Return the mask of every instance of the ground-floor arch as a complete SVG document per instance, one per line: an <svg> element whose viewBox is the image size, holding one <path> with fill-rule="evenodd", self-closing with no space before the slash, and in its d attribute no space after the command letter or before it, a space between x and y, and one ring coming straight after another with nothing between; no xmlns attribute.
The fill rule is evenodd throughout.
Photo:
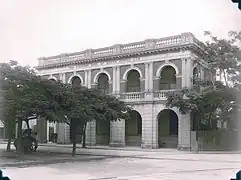
<svg viewBox="0 0 241 180"><path fill-rule="evenodd" d="M109 145L110 139L110 121L96 121L96 145Z"/></svg>
<svg viewBox="0 0 241 180"><path fill-rule="evenodd" d="M128 146L139 146L141 145L142 133L142 119L141 115L137 111L133 110L131 114L131 118L130 119L125 121L125 144Z"/></svg>
<svg viewBox="0 0 241 180"><path fill-rule="evenodd" d="M169 109L165 109L161 111L160 111L157 117L158 125L158 144L160 148L177 148L178 144L178 117L177 115L173 110Z"/></svg>

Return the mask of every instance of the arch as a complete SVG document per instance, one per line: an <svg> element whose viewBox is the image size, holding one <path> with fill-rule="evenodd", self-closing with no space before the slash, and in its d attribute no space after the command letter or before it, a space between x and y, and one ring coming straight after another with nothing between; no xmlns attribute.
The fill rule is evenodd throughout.
<svg viewBox="0 0 241 180"><path fill-rule="evenodd" d="M109 92L109 79L107 74L105 73L101 73L98 75L97 84L97 89L98 89L104 93L104 94L108 94Z"/></svg>
<svg viewBox="0 0 241 180"><path fill-rule="evenodd" d="M111 81L111 77L109 73L110 72L108 72L104 70L103 70L99 72L94 76L93 82L95 83L99 83L98 82L99 75L104 74L105 74L109 77L108 78L109 83Z"/></svg>
<svg viewBox="0 0 241 180"><path fill-rule="evenodd" d="M163 64L158 68L156 73L156 77L159 77L160 76L162 71L165 66L170 66L174 68L176 72L176 76L180 75L179 74L179 71L177 66L173 63L165 63Z"/></svg>
<svg viewBox="0 0 241 180"><path fill-rule="evenodd" d="M159 89L162 90L176 89L176 71L174 67L169 65L163 67L161 73L160 71L159 80Z"/></svg>
<svg viewBox="0 0 241 180"><path fill-rule="evenodd" d="M140 92L141 90L141 86L140 75L138 71L136 70L130 70L127 75L126 90L126 92Z"/></svg>
<svg viewBox="0 0 241 180"><path fill-rule="evenodd" d="M53 80L57 82L58 81L56 77L52 76L51 76L47 79L49 80Z"/></svg>
<svg viewBox="0 0 241 180"><path fill-rule="evenodd" d="M128 69L127 69L123 75L123 80L125 80L126 82L128 75L128 74L131 70L135 70L139 73L140 77L141 80L143 77L143 75L141 71L138 67L132 67Z"/></svg>
<svg viewBox="0 0 241 180"><path fill-rule="evenodd" d="M76 75L72 75L68 80L68 84L71 84L74 77L76 77L80 78L81 84L84 83L82 76L78 75L80 74L74 74Z"/></svg>
<svg viewBox="0 0 241 180"><path fill-rule="evenodd" d="M174 110L170 109L164 109L160 111L157 116L158 126L158 141L159 147L173 148L177 148L178 142L178 123L179 119L177 114Z"/></svg>
<svg viewBox="0 0 241 180"><path fill-rule="evenodd" d="M142 133L142 119L141 115L138 111L134 110L132 110L131 114L131 118L127 120L125 120L125 141L126 145L133 146L139 146L141 145Z"/></svg>
<svg viewBox="0 0 241 180"><path fill-rule="evenodd" d="M196 81L198 80L199 76L199 71L197 67L194 67L193 70L192 75L192 79L193 83L192 81L193 85L196 85Z"/></svg>

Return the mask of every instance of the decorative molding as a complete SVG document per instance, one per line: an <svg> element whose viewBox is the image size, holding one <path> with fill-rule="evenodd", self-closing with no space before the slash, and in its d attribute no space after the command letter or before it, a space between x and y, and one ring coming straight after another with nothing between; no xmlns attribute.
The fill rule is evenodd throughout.
<svg viewBox="0 0 241 180"><path fill-rule="evenodd" d="M181 59L188 56L188 57L190 56L190 52L182 53L182 54L179 52L175 52L177 53L173 53L154 55L146 57L145 56L141 57L139 61L135 61L134 64L152 63L157 62L164 61L167 59L171 60L172 59ZM74 67L70 65L71 66L49 69L39 70L39 75L45 75L57 73L64 73L73 72L74 68ZM104 66L104 65L101 67L106 68L112 67L114 66L124 66L133 64L134 63L130 62L130 58L126 58L128 59L121 60L121 62L117 65L116 62L117 61L108 61L107 65ZM87 70L98 69L100 68L97 63L87 64L88 63L77 66L77 71L82 71ZM90 61L89 63L91 63Z"/></svg>
<svg viewBox="0 0 241 180"><path fill-rule="evenodd" d="M99 62L107 60L111 60L129 57L132 56L144 56L158 53L170 51L177 50L181 53L187 49L189 49L198 52L202 52L204 48L204 44L195 38L194 34L188 33L183 33L178 35L157 39L153 39L146 41L137 42L126 44L116 46L116 45L104 48L94 49L88 49L81 52L69 53L68 55L67 53L60 55L48 57L43 57L38 59L39 61L39 65L36 69L45 69L64 66L94 62ZM131 59L132 62L136 60Z"/></svg>
<svg viewBox="0 0 241 180"><path fill-rule="evenodd" d="M82 85L84 82L83 78L81 77L83 76L81 76L75 72L68 80L68 84L71 84L72 79L75 77L76 77L80 78L81 82Z"/></svg>
<svg viewBox="0 0 241 180"><path fill-rule="evenodd" d="M168 62L170 63L165 63L163 64L157 69L156 76L159 77L163 68L166 66L171 66L175 69L176 73L176 77L177 76L179 75L179 71L177 66L173 63L172 63Z"/></svg>
<svg viewBox="0 0 241 180"><path fill-rule="evenodd" d="M58 81L58 79L51 74L49 78L47 79L49 80L53 80Z"/></svg>
<svg viewBox="0 0 241 180"><path fill-rule="evenodd" d="M110 74L108 73L110 72L105 71L103 68L101 69L100 70L94 77L93 82L96 83L98 82L98 78L100 74L105 74L109 77L108 78L109 83L112 79Z"/></svg>
<svg viewBox="0 0 241 180"><path fill-rule="evenodd" d="M138 67L132 66L126 70L122 78L123 80L127 80L127 76L129 72L129 71L134 70L138 71L139 75L140 75L140 79L144 78L143 77L143 75L141 71Z"/></svg>

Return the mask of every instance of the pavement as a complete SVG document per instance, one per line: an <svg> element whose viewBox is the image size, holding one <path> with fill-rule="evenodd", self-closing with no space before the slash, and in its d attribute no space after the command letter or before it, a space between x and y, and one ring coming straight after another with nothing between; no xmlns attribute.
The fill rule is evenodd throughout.
<svg viewBox="0 0 241 180"><path fill-rule="evenodd" d="M48 145L41 145L39 148L39 153L31 157L31 160L37 162L29 165L11 166L2 167L4 175L8 175L12 179L21 179L30 180L34 179L39 180L44 178L49 179L56 179L63 180L67 178L88 180L99 180L103 179L116 180L135 180L139 179L148 180L154 180L158 179L167 180L187 180L191 179L202 180L206 178L214 180L226 180L235 177L235 173L241 168L241 156L237 153L228 154L228 152L223 153L219 152L218 153L210 152L197 154L192 152L179 151L171 149L145 150L134 148L110 148L106 147L91 149L83 149L78 147L76 152L77 156L73 158L71 156L71 145ZM6 148L6 145L1 144L0 149ZM51 159L52 163L44 163L44 161L50 161Z"/></svg>

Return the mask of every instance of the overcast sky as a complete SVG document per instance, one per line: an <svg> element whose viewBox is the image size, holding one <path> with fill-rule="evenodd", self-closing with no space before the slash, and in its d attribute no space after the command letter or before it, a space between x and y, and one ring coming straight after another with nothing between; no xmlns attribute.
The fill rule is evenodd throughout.
<svg viewBox="0 0 241 180"><path fill-rule="evenodd" d="M159 38L184 32L191 32L200 39L203 39L203 31L208 30L219 36L225 36L229 30L241 30L241 14L236 5L229 0L1 0L0 9L0 62L11 60L16 60L23 64L37 65L37 57L56 55L62 53L74 52L84 50L88 48L96 48L125 43L144 40L148 38Z"/></svg>

